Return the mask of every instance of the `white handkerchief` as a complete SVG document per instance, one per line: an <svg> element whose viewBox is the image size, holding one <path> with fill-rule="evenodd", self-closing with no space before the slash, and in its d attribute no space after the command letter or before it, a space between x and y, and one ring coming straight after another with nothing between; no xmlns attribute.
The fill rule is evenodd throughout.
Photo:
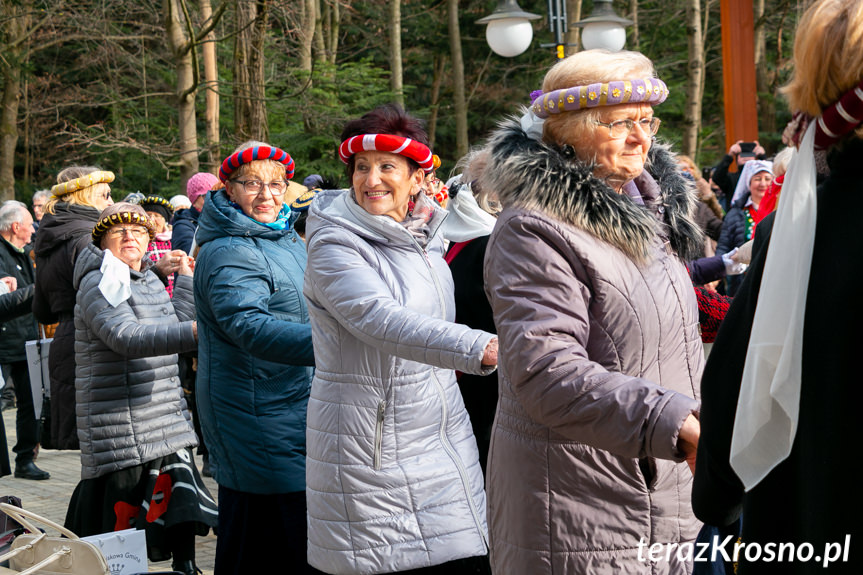
<svg viewBox="0 0 863 575"><path fill-rule="evenodd" d="M100 269L103 275L99 285L99 289L108 302L115 308L131 296L130 277L130 269L128 265L119 259L109 250L105 250L103 260Z"/></svg>

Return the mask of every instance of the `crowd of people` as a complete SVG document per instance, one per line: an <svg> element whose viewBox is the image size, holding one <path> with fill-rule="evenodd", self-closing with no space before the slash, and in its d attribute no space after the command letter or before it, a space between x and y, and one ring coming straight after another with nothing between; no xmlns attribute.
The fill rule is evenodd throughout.
<svg viewBox="0 0 863 575"><path fill-rule="evenodd" d="M658 111L670 92L649 59L638 52L582 51L555 64L519 115L502 121L484 144L459 161L456 175L444 183L422 122L394 104L379 107L345 124L337 151L350 185L340 190L312 174L299 189L291 182L298 168L288 151L266 142L246 141L222 162L217 174L196 173L174 199L133 194L114 204L111 172L87 165L64 168L50 191L33 195L33 216L24 204L9 200L0 209L0 360L10 405L17 406L14 472L1 436L0 474L36 481L51 477L36 465L40 447L81 450L81 479L70 500L65 525L82 536L135 527L145 531L149 556L185 575L195 575L195 537L217 528L216 575L271 572L275 551L285 572L346 574L793 573L860 571L857 549L834 555L832 545L855 543L860 535L854 474L844 462L859 397L854 381L859 307L848 305L860 281L853 209L819 210L818 206L855 206L856 160L863 149L863 0L818 0L803 16L795 42L793 79L785 89L795 119L785 133L788 148L771 155L757 142L735 142L715 167L702 170L661 140ZM49 428L36 419L24 343L41 337L51 325ZM699 558L697 544L725 545L716 534L733 538L737 547ZM762 554L771 544L793 546L785 561ZM793 552L807 545L826 552L814 560ZM201 476L213 476L219 493L210 493ZM204 456L204 469L195 466L195 449Z"/></svg>

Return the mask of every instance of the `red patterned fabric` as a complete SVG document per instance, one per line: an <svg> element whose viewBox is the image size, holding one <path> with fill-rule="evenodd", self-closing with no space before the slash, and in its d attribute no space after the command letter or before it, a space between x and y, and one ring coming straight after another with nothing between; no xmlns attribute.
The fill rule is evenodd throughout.
<svg viewBox="0 0 863 575"><path fill-rule="evenodd" d="M722 321L725 317L732 301L732 297L722 295L701 286L695 286L695 291L697 299L699 312L699 322L701 330L702 343L711 343L715 340L717 333Z"/></svg>
<svg viewBox="0 0 863 575"><path fill-rule="evenodd" d="M159 261L172 250L172 245L170 241L165 241L153 240L148 246L148 250L146 256L155 263ZM168 284L166 287L169 297L173 297L174 275L172 274L168 276Z"/></svg>
<svg viewBox="0 0 863 575"><path fill-rule="evenodd" d="M429 148L423 144L412 139L390 134L364 134L351 137L341 143L339 150L339 156L344 163L348 163L348 159L357 152L366 151L380 151L398 154L414 160L427 173L434 171L433 154Z"/></svg>

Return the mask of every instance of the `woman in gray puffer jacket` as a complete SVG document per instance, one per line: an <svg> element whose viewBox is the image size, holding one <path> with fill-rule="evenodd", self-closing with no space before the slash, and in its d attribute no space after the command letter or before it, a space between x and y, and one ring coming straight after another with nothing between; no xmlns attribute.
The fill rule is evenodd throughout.
<svg viewBox="0 0 863 575"><path fill-rule="evenodd" d="M161 280L149 269L152 262L143 256L155 231L142 207L122 202L104 210L92 233L94 243L86 246L77 259L73 284L78 291L75 309L76 357L76 402L78 435L81 449L82 479L72 496L65 525L78 534L84 536L133 527L146 530L150 560L158 561L173 556L173 569L188 575L194 575L194 535L206 533L217 517L216 504L199 477L190 449L197 443L178 376L178 352L194 351L197 338L192 291L192 260L186 256L178 257L179 274L172 302Z"/></svg>
<svg viewBox="0 0 863 575"><path fill-rule="evenodd" d="M312 203L307 223L308 261L303 292L308 300L316 362L307 419L307 496L309 523L309 564L331 574L412 573L480 574L487 554L484 490L476 443L453 371L489 374L496 364L496 338L491 334L454 323L453 282L443 256L443 239L439 232L446 213L421 191L424 170L431 168L431 155L420 123L395 106L385 106L349 123L343 131L341 152L353 184L350 190L320 192Z"/></svg>
<svg viewBox="0 0 863 575"><path fill-rule="evenodd" d="M690 505L691 472L684 460L693 461L699 434L697 397L704 356L699 335L697 302L683 262L700 248L701 233L690 217L696 197L668 151L652 142L659 125L652 109L667 96L667 87L653 76L653 65L642 54L583 51L560 62L546 74L542 92L521 122L507 122L490 138L488 164L479 179L482 191L496 194L503 207L486 251L485 280L501 345L499 384L500 395L491 442L487 480L492 567L496 575L585 574L689 574L692 568L691 546L699 528Z"/></svg>

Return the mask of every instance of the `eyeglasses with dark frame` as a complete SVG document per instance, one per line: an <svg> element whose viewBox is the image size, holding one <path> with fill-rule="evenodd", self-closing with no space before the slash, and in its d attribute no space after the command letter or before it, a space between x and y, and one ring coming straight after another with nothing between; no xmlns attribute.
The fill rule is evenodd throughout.
<svg viewBox="0 0 863 575"><path fill-rule="evenodd" d="M608 128L611 139L621 139L630 135L636 124L640 126L641 130L650 136L656 135L661 123L660 119L656 117L650 118L646 118L636 121L629 119L618 120L610 123L595 121L595 124Z"/></svg>
<svg viewBox="0 0 863 575"><path fill-rule="evenodd" d="M284 180L278 180L270 182L264 182L261 180L253 179L255 180L231 180L232 182L240 184L247 194L258 194L266 187L274 196L280 196L285 193L288 183Z"/></svg>
<svg viewBox="0 0 863 575"><path fill-rule="evenodd" d="M120 239L125 238L126 234L130 233L135 239L139 240L148 235L148 230L143 227L122 227L118 228L113 228L107 231L107 235L114 239Z"/></svg>

